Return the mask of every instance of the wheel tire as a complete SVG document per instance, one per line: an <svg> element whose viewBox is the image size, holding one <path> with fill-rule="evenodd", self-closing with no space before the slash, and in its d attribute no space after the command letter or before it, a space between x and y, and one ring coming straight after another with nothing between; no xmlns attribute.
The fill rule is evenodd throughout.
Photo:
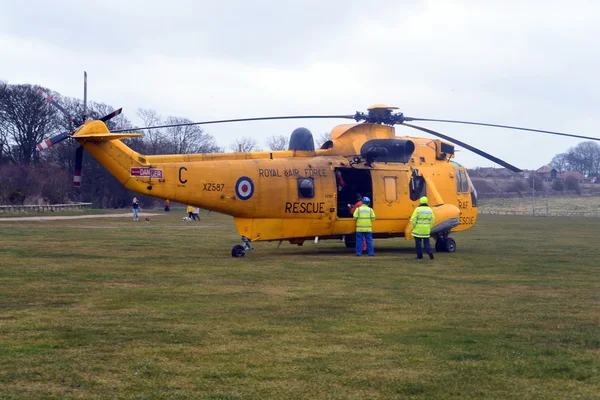
<svg viewBox="0 0 600 400"><path fill-rule="evenodd" d="M245 253L244 248L242 245L234 245L231 252L232 257L244 257Z"/></svg>
<svg viewBox="0 0 600 400"><path fill-rule="evenodd" d="M447 238L445 242L445 246L446 252L452 253L456 251L456 241L452 238Z"/></svg>
<svg viewBox="0 0 600 400"><path fill-rule="evenodd" d="M344 241L345 241L345 244L346 248L355 248L356 246L356 240L355 236L349 236L351 237L346 237Z"/></svg>
<svg viewBox="0 0 600 400"><path fill-rule="evenodd" d="M435 248L436 252L446 252L447 250L446 245L446 241L439 238L437 238L435 244Z"/></svg>

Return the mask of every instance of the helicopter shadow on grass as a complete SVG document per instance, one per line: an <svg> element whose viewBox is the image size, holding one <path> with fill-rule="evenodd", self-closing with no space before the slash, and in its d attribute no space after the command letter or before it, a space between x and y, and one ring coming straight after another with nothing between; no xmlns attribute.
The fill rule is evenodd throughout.
<svg viewBox="0 0 600 400"><path fill-rule="evenodd" d="M297 246L284 248L283 245L281 248L269 249L270 253L275 255L284 257L313 256L331 255L348 256L356 256L354 248L346 248L343 244L338 247L330 246L324 247L318 247L319 245L309 247L301 246ZM415 247L397 247L388 245L386 246L375 246L374 249L375 256L383 254L390 255L394 254L403 255L415 255ZM268 249L258 249L257 247L256 251L263 252ZM367 257L365 250L362 256Z"/></svg>

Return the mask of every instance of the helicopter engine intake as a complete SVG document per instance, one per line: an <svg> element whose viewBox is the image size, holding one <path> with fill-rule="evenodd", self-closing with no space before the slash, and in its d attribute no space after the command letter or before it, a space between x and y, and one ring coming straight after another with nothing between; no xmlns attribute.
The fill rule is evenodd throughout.
<svg viewBox="0 0 600 400"><path fill-rule="evenodd" d="M290 138L288 150L315 151L314 142L312 133L306 128L300 127L293 131Z"/></svg>
<svg viewBox="0 0 600 400"><path fill-rule="evenodd" d="M415 144L409 140L387 139L373 139L364 143L360 150L361 157L362 157L370 161L391 162L398 162L405 163L409 162L412 155L415 149Z"/></svg>

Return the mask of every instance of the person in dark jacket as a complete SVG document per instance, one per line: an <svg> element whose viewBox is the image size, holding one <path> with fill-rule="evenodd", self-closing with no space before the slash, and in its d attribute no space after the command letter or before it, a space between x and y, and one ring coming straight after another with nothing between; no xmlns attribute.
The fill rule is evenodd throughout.
<svg viewBox="0 0 600 400"><path fill-rule="evenodd" d="M133 216L133 220L136 221L138 220L139 200L135 197L134 197L132 203Z"/></svg>

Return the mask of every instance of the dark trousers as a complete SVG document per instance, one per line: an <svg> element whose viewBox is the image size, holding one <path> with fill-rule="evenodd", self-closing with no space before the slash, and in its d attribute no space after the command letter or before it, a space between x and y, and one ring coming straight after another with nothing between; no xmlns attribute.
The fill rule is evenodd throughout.
<svg viewBox="0 0 600 400"><path fill-rule="evenodd" d="M422 242L424 242L424 246L426 254L432 254L433 252L431 247L430 238L419 238L415 237L415 241L417 256L419 259L423 258L423 249Z"/></svg>

